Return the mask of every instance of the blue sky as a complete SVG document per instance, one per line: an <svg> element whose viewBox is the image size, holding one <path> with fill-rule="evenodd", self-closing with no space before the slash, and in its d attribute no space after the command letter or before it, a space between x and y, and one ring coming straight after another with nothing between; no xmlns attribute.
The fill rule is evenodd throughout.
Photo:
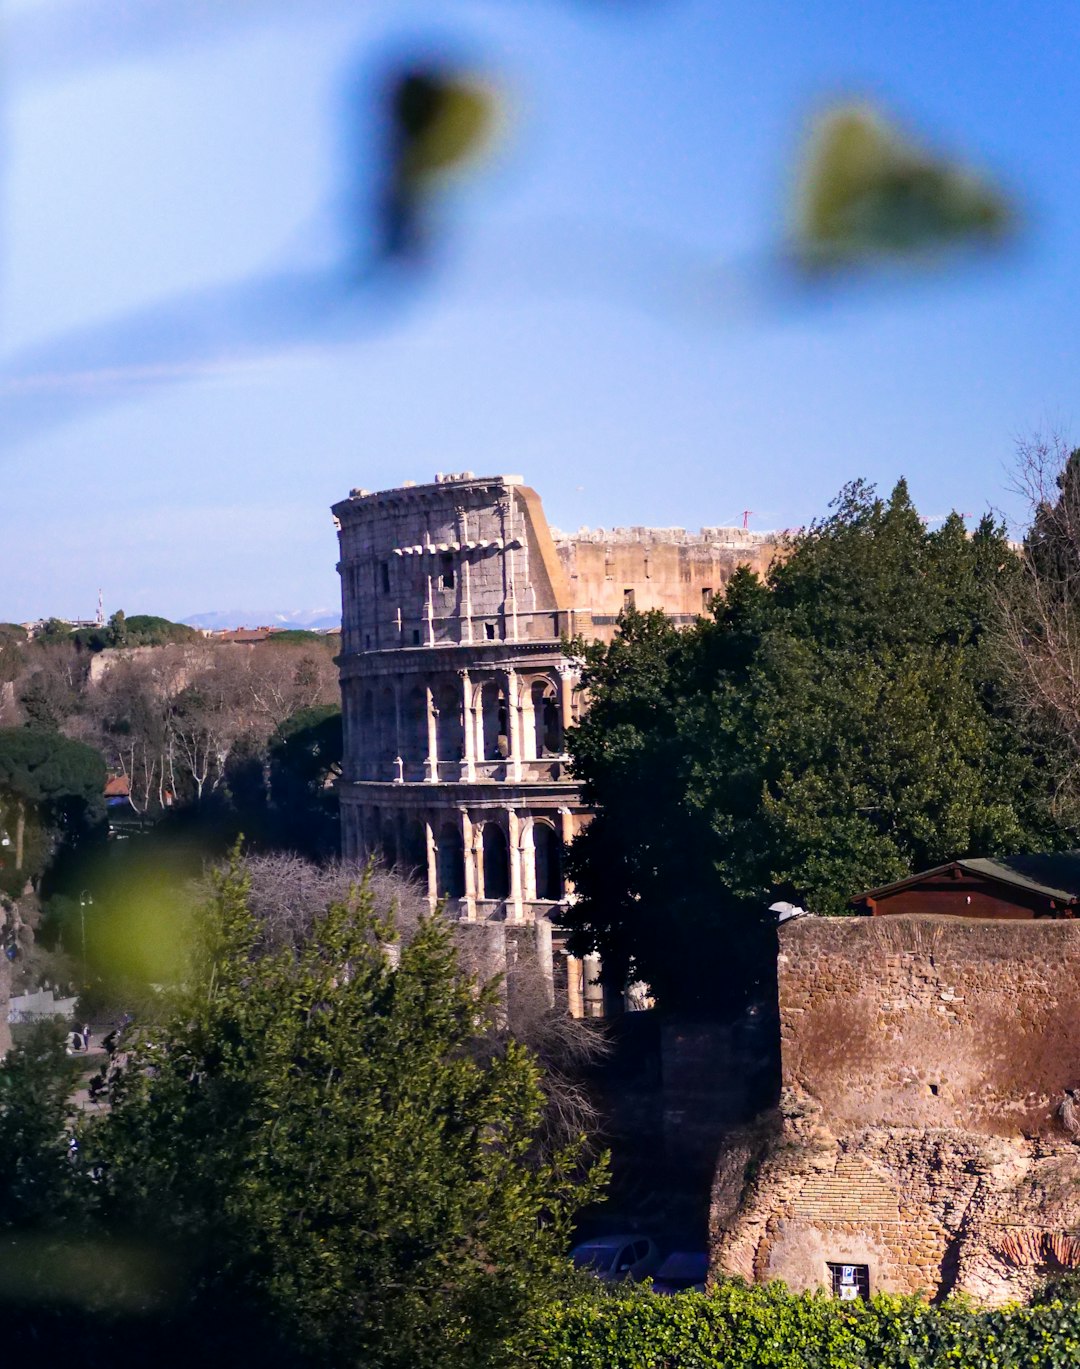
<svg viewBox="0 0 1080 1369"><path fill-rule="evenodd" d="M821 514L842 483L860 475L886 488L903 473L926 517L995 507L1021 518L1007 475L1015 438L1049 425L1074 435L1080 203L1075 66L1080 10L1048 4L718 3L713 0L442 0L440 4L291 0L8 0L0 181L0 619L92 614L100 584L109 608L181 616L215 608L332 606L338 593L329 505L356 484L377 489L455 469L523 473L559 527L718 524L753 509L752 527L796 527ZM841 284L803 299L761 287L784 232L788 194L807 117L844 95L874 100L929 146L980 168L1014 194L1025 220L1018 247L995 260L867 287ZM495 155L446 201L435 260L416 279L343 288L343 265L363 258L377 147L376 78L395 59L433 50L480 68L506 91L507 126Z"/></svg>

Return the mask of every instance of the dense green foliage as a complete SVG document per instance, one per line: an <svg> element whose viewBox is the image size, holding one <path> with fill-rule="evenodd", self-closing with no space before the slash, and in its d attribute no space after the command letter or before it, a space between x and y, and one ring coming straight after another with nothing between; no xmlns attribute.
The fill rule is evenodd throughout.
<svg viewBox="0 0 1080 1369"><path fill-rule="evenodd" d="M143 646L158 646L179 643L199 642L204 639L198 630L155 615L126 615L121 609L111 615L107 625L72 629L69 634L70 640L78 647L95 652L107 649Z"/></svg>
<svg viewBox="0 0 1080 1369"><path fill-rule="evenodd" d="M121 646L164 645L172 643L197 642L203 640L202 634L196 629L155 615L133 615L127 618L121 611L110 618L112 640L111 645Z"/></svg>
<svg viewBox="0 0 1080 1369"><path fill-rule="evenodd" d="M998 592L1019 568L1001 530L986 518L970 537L957 514L929 532L900 484L886 502L861 483L845 488L829 517L798 536L764 582L741 570L695 628L680 633L658 613L627 613L611 646L579 647L592 706L568 738L574 769L598 815L571 849L570 870L581 899L570 912L578 949L599 948L611 977L643 976L666 1004L738 1010L772 957L765 910L775 899L790 899L820 913L841 913L859 892L955 857L1052 848L1068 840L1049 816L1049 774L1024 743L1007 706L989 638Z"/></svg>
<svg viewBox="0 0 1080 1369"><path fill-rule="evenodd" d="M81 1209L70 1239L144 1250L143 1269L172 1268L171 1288L128 1280L127 1301L171 1323L203 1325L209 1349L220 1321L261 1323L278 1345L303 1347L296 1363L342 1366L490 1366L513 1363L508 1342L549 1304L565 1278L570 1216L596 1195L601 1173L588 1167L580 1141L549 1148L541 1141L544 1100L539 1069L525 1050L496 1040L497 995L461 973L445 920L426 919L392 962L393 926L377 916L367 887L318 917L302 946L260 953L245 879L234 866L198 917L187 983L163 996L156 1020L133 1036L113 1086L111 1112L85 1120L65 1196ZM32 1132L33 1098L20 1091L21 1133L45 1175L54 1174L66 1141L52 1108ZM10 1094L26 1071L17 1055L9 1062Z"/></svg>
<svg viewBox="0 0 1080 1369"><path fill-rule="evenodd" d="M1080 1356L1080 1306L1056 1301L1026 1309L978 1310L960 1300L933 1307L918 1299L877 1296L869 1303L842 1303L823 1294L792 1296L779 1284L752 1288L731 1280L707 1295L689 1293L668 1297L633 1292L579 1298L553 1307L539 1330L522 1344L520 1363L530 1369L1022 1369L1072 1369Z"/></svg>
<svg viewBox="0 0 1080 1369"><path fill-rule="evenodd" d="M270 766L270 801L279 823L287 823L288 832L277 832L277 843L314 857L330 855L337 850L340 842L338 800L331 783L341 772L343 749L342 711L338 703L302 709L279 726L269 746Z"/></svg>
<svg viewBox="0 0 1080 1369"><path fill-rule="evenodd" d="M16 893L27 879L39 875L50 856L64 843L70 849L97 826L104 816L103 792L107 771L102 757L93 748L48 729L36 727L0 728L0 832L8 839L0 854L0 887Z"/></svg>
<svg viewBox="0 0 1080 1369"><path fill-rule="evenodd" d="M46 1229L60 1226L72 1212L71 1167L67 1161L65 1132L72 1122L73 1110L69 1100L73 1085L72 1069L65 1054L62 1028L50 1022L36 1025L8 1056L0 1075L0 1232L29 1228Z"/></svg>

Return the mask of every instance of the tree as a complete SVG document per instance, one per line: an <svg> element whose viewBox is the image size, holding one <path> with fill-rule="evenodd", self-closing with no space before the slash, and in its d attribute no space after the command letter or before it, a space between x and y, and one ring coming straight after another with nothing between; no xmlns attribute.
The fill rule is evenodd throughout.
<svg viewBox="0 0 1080 1369"><path fill-rule="evenodd" d="M16 693L28 721L46 729L59 730L77 710L85 673L76 646L66 637L56 642L49 641L48 645L33 644L27 657L25 672L17 682Z"/></svg>
<svg viewBox="0 0 1080 1369"><path fill-rule="evenodd" d="M104 811L105 764L100 754L91 747L42 728L0 728L0 813L6 825L14 828L14 872L25 878L25 837L28 818L35 816L55 837L65 834L74 839L102 818Z"/></svg>
<svg viewBox="0 0 1080 1369"><path fill-rule="evenodd" d="M9 1052L0 1070L0 1173L4 1175L0 1190L0 1232L60 1227L72 1215L76 1205L67 1141L74 1113L70 1099L74 1081L71 1066L65 1055L62 1029L52 1022L36 1024L22 1042Z"/></svg>
<svg viewBox="0 0 1080 1369"><path fill-rule="evenodd" d="M447 919L459 962L468 975L481 983L493 982L500 997L500 1010L489 1034L492 1051L498 1054L512 1041L525 1046L542 1066L545 1098L544 1136L566 1141L594 1130L600 1120L584 1080L585 1075L608 1054L609 1044L601 1023L571 1017L551 1003L547 974L536 953L536 942L529 928L507 948L504 928L490 924L467 924ZM321 908L348 899L362 878L378 917L393 920L401 945L407 944L430 915L426 886L399 869L375 864L361 869L336 860L317 864L291 852L244 855L242 868L249 882L249 905L258 927L258 947L268 949L303 945Z"/></svg>
<svg viewBox="0 0 1080 1369"><path fill-rule="evenodd" d="M339 704L324 704L300 710L278 727L269 745L270 775L270 792L282 838L296 850L315 857L327 855L339 849L339 817L337 797L331 783L341 772L343 743L341 709Z"/></svg>
<svg viewBox="0 0 1080 1369"><path fill-rule="evenodd" d="M28 639L26 630L17 624L0 623L0 685L12 682L18 677L23 665L23 652Z"/></svg>
<svg viewBox="0 0 1080 1369"><path fill-rule="evenodd" d="M92 1190L99 1217L112 1230L137 1230L166 1247L198 1252L198 1296L261 1309L322 1364L378 1366L478 1366L513 1362L505 1343L552 1294L564 1269L568 1222L576 1207L596 1196L598 1175L583 1169L579 1142L546 1153L537 1140L544 1100L537 1066L518 1045L493 1055L488 1035L497 996L460 972L446 923L425 918L395 961L385 949L397 935L392 923L376 915L368 885L317 917L302 944L257 951L259 928L249 908L248 882L234 865L199 916L188 983L169 995L164 1019L135 1037L114 1089L111 1113L88 1123L83 1144L86 1163L102 1176Z"/></svg>
<svg viewBox="0 0 1080 1369"><path fill-rule="evenodd" d="M168 725L171 672L159 668L164 663L133 659L120 661L109 670L87 700L87 711L91 734L103 753L111 771L124 777L128 786L128 803L137 814L153 814L162 812L171 788L170 766L171 742Z"/></svg>
<svg viewBox="0 0 1080 1369"><path fill-rule="evenodd" d="M885 501L860 482L844 488L828 517L795 538L762 584L744 570L734 577L709 618L681 634L654 615L625 615L615 644L585 651L584 683L594 702L569 741L574 767L598 816L571 848L570 869L582 899L569 913L577 947L602 951L616 980L629 973L647 978L666 1005L739 1011L772 961L769 903L783 897L822 913L842 913L857 892L953 857L1057 847L1068 839L1050 812L1051 785L1044 757L1021 736L1004 693L993 641L997 599L1019 569L1002 532L986 518L969 537L956 514L934 532L923 527L902 481Z"/></svg>
<svg viewBox="0 0 1080 1369"><path fill-rule="evenodd" d="M1020 571L1001 596L998 644L1011 697L1034 735L1053 749L1058 811L1075 821L1080 805L1080 449L1071 449L1059 435L1034 437L1019 444L1017 459L1017 488L1028 499L1033 519L1019 559Z"/></svg>

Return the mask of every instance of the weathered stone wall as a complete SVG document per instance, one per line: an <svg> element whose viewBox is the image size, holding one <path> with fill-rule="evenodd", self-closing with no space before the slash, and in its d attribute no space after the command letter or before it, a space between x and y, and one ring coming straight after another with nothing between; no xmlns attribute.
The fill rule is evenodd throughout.
<svg viewBox="0 0 1080 1369"><path fill-rule="evenodd" d="M571 602L579 617L593 620L590 636L611 637L614 618L630 603L639 610L660 609L676 619L690 620L703 612L712 596L721 591L741 564L764 575L777 549L775 535L730 528L708 528L692 534L680 528L661 529L638 527L627 529L583 530L571 535L553 530L552 535L568 583Z"/></svg>
<svg viewBox="0 0 1080 1369"><path fill-rule="evenodd" d="M769 1142L728 1156L713 1193L713 1269L761 1281L778 1278L797 1290L827 1285L829 1262L868 1265L871 1291L942 1295L960 1291L988 1304L1026 1298L1046 1273L1080 1266L1080 1153L1065 1137L1042 1140L980 1136L956 1129L866 1128L837 1137L817 1122L807 1127L805 1115ZM733 1211L731 1190L742 1191Z"/></svg>
<svg viewBox="0 0 1080 1369"><path fill-rule="evenodd" d="M809 1095L820 1105L827 1125L955 1127L985 1135L1013 1136L1057 1133L1056 1111L1066 1090L1080 1084L1080 920L1003 921L904 916L886 918L798 919L781 929L778 973L784 1086L796 1097Z"/></svg>
<svg viewBox="0 0 1080 1369"><path fill-rule="evenodd" d="M757 1279L781 1278L796 1289L827 1285L829 1263L866 1264L873 1290L939 1295L956 1290L990 1303L1026 1296L1049 1271L1080 1266L1080 1149L1059 1116L1061 1100L1080 1078L1080 924L1069 920L1012 922L902 916L886 918L799 919L781 929L778 968L783 1092L777 1125L731 1150L720 1162L711 1214L714 1269Z"/></svg>

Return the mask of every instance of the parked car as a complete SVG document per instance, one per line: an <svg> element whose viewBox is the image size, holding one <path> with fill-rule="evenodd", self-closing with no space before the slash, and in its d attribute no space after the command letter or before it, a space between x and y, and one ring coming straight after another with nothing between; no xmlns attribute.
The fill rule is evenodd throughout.
<svg viewBox="0 0 1080 1369"><path fill-rule="evenodd" d="M575 1267L589 1272L605 1282L614 1282L624 1280L642 1280L650 1276L660 1263L659 1249L651 1238L635 1234L598 1237L577 1246L571 1252L571 1259Z"/></svg>
<svg viewBox="0 0 1080 1369"><path fill-rule="evenodd" d="M703 1291L708 1270L708 1254L704 1251L676 1251L667 1256L656 1271L652 1286L654 1293L673 1294L685 1291Z"/></svg>

